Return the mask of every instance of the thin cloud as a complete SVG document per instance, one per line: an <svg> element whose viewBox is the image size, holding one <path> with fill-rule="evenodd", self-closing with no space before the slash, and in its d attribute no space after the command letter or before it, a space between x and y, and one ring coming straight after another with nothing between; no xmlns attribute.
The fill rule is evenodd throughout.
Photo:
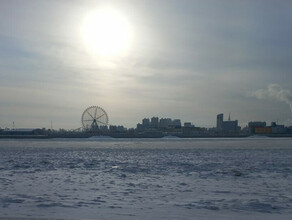
<svg viewBox="0 0 292 220"><path fill-rule="evenodd" d="M275 100L283 102L289 105L292 112L292 93L290 90L284 89L279 85L277 84L271 84L269 85L268 85L267 89L260 89L251 93L251 97L252 96L258 99L264 99Z"/></svg>

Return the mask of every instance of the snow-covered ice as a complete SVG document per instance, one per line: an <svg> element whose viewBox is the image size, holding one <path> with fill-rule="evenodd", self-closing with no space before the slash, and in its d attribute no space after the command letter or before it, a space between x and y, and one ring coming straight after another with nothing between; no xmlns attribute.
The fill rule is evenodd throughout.
<svg viewBox="0 0 292 220"><path fill-rule="evenodd" d="M115 220L134 219L282 219L292 219L292 139L263 139L253 138L251 139L97 139L27 140L0 140L0 219L37 218L93 219L111 219Z"/></svg>

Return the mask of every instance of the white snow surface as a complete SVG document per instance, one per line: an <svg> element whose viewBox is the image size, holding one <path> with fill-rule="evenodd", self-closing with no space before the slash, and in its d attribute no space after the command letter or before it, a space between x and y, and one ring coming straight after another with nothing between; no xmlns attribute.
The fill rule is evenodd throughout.
<svg viewBox="0 0 292 220"><path fill-rule="evenodd" d="M160 219L223 219L292 219L292 139L276 139L245 138L241 139L99 139L12 140L0 140L0 219L20 220L39 219L79 219L116 220L137 219L141 220Z"/></svg>

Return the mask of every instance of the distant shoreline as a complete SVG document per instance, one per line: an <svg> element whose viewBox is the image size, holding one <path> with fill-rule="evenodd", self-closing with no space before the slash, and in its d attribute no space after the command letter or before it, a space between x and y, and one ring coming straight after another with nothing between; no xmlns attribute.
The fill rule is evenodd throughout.
<svg viewBox="0 0 292 220"><path fill-rule="evenodd" d="M105 137L100 135L86 135L82 136L66 135L62 136L62 135L55 136L45 135L0 135L0 139L52 139L65 138L72 139L77 138L84 139L94 137L96 137L96 140L100 140L110 138L116 139L114 138L127 139L125 138L132 139L144 138L147 139L177 139L184 138L182 139L199 138L211 138L209 139L218 138L292 138L292 134L272 134L270 135L225 135L203 136L149 136L139 135L135 136L119 135L114 135Z"/></svg>

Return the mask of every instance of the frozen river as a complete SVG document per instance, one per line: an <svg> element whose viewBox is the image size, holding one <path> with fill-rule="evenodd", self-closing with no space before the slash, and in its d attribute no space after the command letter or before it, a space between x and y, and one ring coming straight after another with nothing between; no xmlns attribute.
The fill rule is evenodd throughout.
<svg viewBox="0 0 292 220"><path fill-rule="evenodd" d="M0 219L9 219L50 218L116 220L137 219L141 220L160 219L275 219L292 219L292 139L147 139L112 139L22 140L0 140Z"/></svg>

